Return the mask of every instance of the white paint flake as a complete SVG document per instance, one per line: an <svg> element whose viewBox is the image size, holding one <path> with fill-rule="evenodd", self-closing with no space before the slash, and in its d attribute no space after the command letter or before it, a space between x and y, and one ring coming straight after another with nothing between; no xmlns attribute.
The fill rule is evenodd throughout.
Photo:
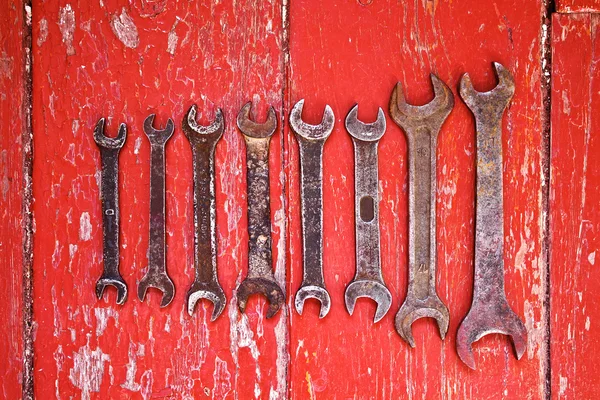
<svg viewBox="0 0 600 400"><path fill-rule="evenodd" d="M64 8L60 8L59 13L59 19L58 23L62 36L63 41L67 48L67 55L75 55L75 50L73 46L74 33L76 24L75 14L70 4L66 4Z"/></svg>
<svg viewBox="0 0 600 400"><path fill-rule="evenodd" d="M167 52L174 56L175 52L178 42L179 38L177 34L176 33L175 29L179 21L178 18L173 25L171 29L168 34L167 43Z"/></svg>
<svg viewBox="0 0 600 400"><path fill-rule="evenodd" d="M230 391L232 387L231 382L231 375L227 367L227 362L221 359L217 356L215 359L215 369L213 373L214 387L212 393L212 399L222 399L226 398Z"/></svg>
<svg viewBox="0 0 600 400"><path fill-rule="evenodd" d="M39 22L39 31L37 41L37 45L40 46L47 40L48 34L48 22L45 18L41 18Z"/></svg>
<svg viewBox="0 0 600 400"><path fill-rule="evenodd" d="M88 343L81 347L78 352L73 354L73 367L70 369L69 376L71 383L82 391L81 400L86 400L90 399L90 393L99 392L104 374L104 363L110 361L110 357L102 352L98 347L92 351Z"/></svg>
<svg viewBox="0 0 600 400"><path fill-rule="evenodd" d="M592 252L588 255L588 260L592 266L593 265L595 264L595 254L596 252L594 251Z"/></svg>
<svg viewBox="0 0 600 400"><path fill-rule="evenodd" d="M125 8L123 8L120 15L113 15L111 22L111 27L113 32L122 43L127 47L132 48L136 48L139 44L139 39L138 32L137 28L132 19L127 13Z"/></svg>
<svg viewBox="0 0 600 400"><path fill-rule="evenodd" d="M88 212L83 212L80 217L79 238L82 241L89 241L91 238L91 234L92 226L90 221L90 217Z"/></svg>
<svg viewBox="0 0 600 400"><path fill-rule="evenodd" d="M102 336L108 325L109 318L113 318L116 326L118 326L119 318L119 314L114 308L110 307L104 308L95 308L94 311L97 323L96 324L96 336L98 337Z"/></svg>

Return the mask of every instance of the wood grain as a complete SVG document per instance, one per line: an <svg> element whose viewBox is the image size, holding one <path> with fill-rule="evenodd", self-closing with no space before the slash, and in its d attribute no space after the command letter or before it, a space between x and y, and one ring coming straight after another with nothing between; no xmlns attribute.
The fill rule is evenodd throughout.
<svg viewBox="0 0 600 400"><path fill-rule="evenodd" d="M597 134L600 124L597 111L600 104L600 71L598 64L600 53L600 20L597 15L583 14L574 15L555 14L553 21L552 111L551 196L550 211L551 245L552 369L552 392L557 399L572 399L595 398L600 390L599 369L594 355L600 351L599 326L600 312L596 306L600 280L596 257L600 246L600 212L598 208L598 199L600 195L600 139Z"/></svg>

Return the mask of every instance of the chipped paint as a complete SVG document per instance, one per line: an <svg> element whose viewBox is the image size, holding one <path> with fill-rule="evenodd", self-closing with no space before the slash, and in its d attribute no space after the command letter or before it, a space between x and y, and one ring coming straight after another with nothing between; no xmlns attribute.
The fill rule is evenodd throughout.
<svg viewBox="0 0 600 400"><path fill-rule="evenodd" d="M75 50L73 46L74 34L76 24L75 13L70 4L66 4L64 7L60 8L58 24L62 35L62 40L66 47L66 51L69 56L75 55Z"/></svg>
<svg viewBox="0 0 600 400"><path fill-rule="evenodd" d="M89 241L91 238L91 233L92 227L90 219L90 216L88 212L83 212L80 217L79 234L79 239L82 241Z"/></svg>
<svg viewBox="0 0 600 400"><path fill-rule="evenodd" d="M111 27L114 33L117 37L126 47L134 49L139 45L139 40L138 31L136 26L133 20L127 13L126 9L123 7L120 15L113 15L111 21Z"/></svg>
<svg viewBox="0 0 600 400"><path fill-rule="evenodd" d="M69 379L73 385L81 390L81 398L84 400L90 399L91 393L99 392L104 375L105 363L110 361L110 357L102 352L97 346L95 350L90 349L89 342L86 345L81 347L77 352L72 355L73 361L73 366L69 371Z"/></svg>

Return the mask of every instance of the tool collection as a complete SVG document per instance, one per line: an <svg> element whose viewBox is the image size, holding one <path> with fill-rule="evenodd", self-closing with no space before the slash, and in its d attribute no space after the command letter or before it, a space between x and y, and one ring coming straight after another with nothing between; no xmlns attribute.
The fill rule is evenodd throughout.
<svg viewBox="0 0 600 400"><path fill-rule="evenodd" d="M457 335L457 353L469 368L476 369L471 344L489 333L502 333L512 338L518 360L524 354L527 343L527 332L524 324L507 303L504 287L503 240L502 117L514 93L514 81L509 71L495 62L499 84L492 90L484 93L475 91L467 73L461 79L460 96L475 116L477 139L477 156L474 289L471 308L459 327ZM389 104L389 111L393 121L404 131L408 142L409 188L409 220L408 289L406 297L395 317L395 330L411 347L415 347L411 326L415 320L426 317L436 319L442 341L449 328L449 310L436 292L437 247L436 242L437 143L440 129L454 107L454 96L449 87L435 75L430 75L435 98L426 105L416 106L406 103L401 83L393 89ZM386 131L385 115L380 107L375 123L363 123L358 118L358 105L354 105L345 118L345 127L353 142L355 170L355 207L356 271L344 294L347 311L352 316L357 298L366 297L377 303L374 322L380 321L390 309L393 297L384 280L380 263L378 143ZM272 106L264 123L253 122L250 102L242 107L237 117L237 126L246 144L248 221L248 273L236 290L238 309L244 313L249 296L262 293L269 301L266 318L274 317L285 303L284 289L275 278L272 265L270 196L269 191L269 143L277 127L277 116ZM196 123L196 105L192 105L182 122L182 129L190 144L193 156L195 249L194 256L195 277L186 297L187 312L192 315L198 301L204 299L213 303L212 322L220 316L226 305L226 297L217 277L217 248L215 182L215 148L225 129L223 114L219 108L213 121L208 127ZM323 146L334 129L335 117L331 108L326 105L320 125L311 125L302 120L303 99L290 111L289 124L299 144L303 279L294 299L295 310L302 315L306 298L320 301L319 317L324 318L330 311L331 299L325 284L323 270ZM153 113L144 120L144 131L151 144L150 179L150 229L147 272L138 284L138 297L143 302L148 288L159 289L163 295L160 306L165 307L173 300L175 287L166 270L165 233L165 144L173 134L174 124L170 118L162 131L153 128ZM118 156L126 138L127 127L121 123L116 139L105 136L103 117L94 128L94 138L100 150L102 170L100 194L103 214L104 270L96 285L96 296L101 299L106 286L111 285L117 288L117 305L127 300L127 286L119 271L119 217Z"/></svg>

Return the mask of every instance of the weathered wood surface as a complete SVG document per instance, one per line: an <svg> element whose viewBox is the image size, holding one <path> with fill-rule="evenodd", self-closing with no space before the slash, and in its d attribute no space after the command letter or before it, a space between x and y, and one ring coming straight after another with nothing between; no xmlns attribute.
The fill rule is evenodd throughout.
<svg viewBox="0 0 600 400"><path fill-rule="evenodd" d="M63 398L225 398L237 393L258 398L283 397L287 389L287 313L283 312L272 320L264 320L263 300L252 300L244 316L240 316L231 292L243 278L247 264L245 149L243 140L234 123L237 112L244 103L252 99L259 118L266 116L267 105L273 105L281 114L283 75L281 3L274 1L243 3L183 2L133 2L106 0L98 2L34 2L35 160L34 180L36 235L35 246L36 396ZM211 122L216 108L221 106L226 117L226 131L216 150L216 166L219 277L230 303L217 323L209 323L212 307L203 302L191 319L184 308L185 295L193 279L193 209L191 149L179 126L191 103L198 103L200 123ZM128 124L128 137L120 156L121 270L129 286L129 298L123 307L115 306L115 291L110 289L104 299L98 302L93 291L102 267L102 233L99 194L99 153L91 134L98 118L108 116L107 133L114 136L120 121ZM176 285L176 296L169 308L159 309L160 293L152 291L143 305L136 297L136 287L147 266L149 203L149 144L141 125L149 113L157 113L156 124L161 127L170 116L176 123L176 132L166 147L167 268ZM281 134L277 133L271 145L271 196L274 254L279 282L285 282L284 252L285 226L283 202Z"/></svg>
<svg viewBox="0 0 600 400"><path fill-rule="evenodd" d="M291 313L290 348L290 381L292 398L354 399L381 398L429 398L458 399L543 398L545 391L546 346L544 340L547 327L544 321L545 265L542 237L544 225L542 174L544 161L541 77L541 4L536 2L502 1L478 6L472 2L422 2L368 1L318 2L299 0L290 2L290 89L286 96L289 106L305 97L305 120L316 124L320 120L325 103L331 105L337 118L336 127L324 148L324 275L333 301L330 315L319 321L316 302L305 308L303 316ZM521 361L516 361L509 339L498 335L489 336L474 344L478 371L472 372L458 359L455 349L455 331L470 306L473 272L475 144L473 117L459 98L440 134L438 152L438 291L452 313L448 337L442 343L433 320L419 320L413 328L417 348L412 351L394 330L393 321L407 290L407 175L406 142L403 132L388 118L388 129L379 146L381 248L383 273L395 300L389 313L379 324L373 326L374 303L365 299L359 300L352 318L346 312L343 300L344 288L354 275L355 262L353 198L354 182L352 142L343 125L347 111L358 102L360 119L374 121L378 105L386 109L393 86L400 79L406 87L408 101L419 105L431 100L432 93L428 74L434 72L455 90L462 73L469 72L477 89L488 90L496 83L491 61L500 61L514 74L517 91L504 119L504 197L506 286L509 303L524 320L529 332L528 349ZM289 231L290 293L294 293L301 281L300 207L297 145L292 133L288 133Z"/></svg>
<svg viewBox="0 0 600 400"><path fill-rule="evenodd" d="M596 0L556 0L556 11L562 13L585 13L596 12L600 11L600 1Z"/></svg>
<svg viewBox="0 0 600 400"><path fill-rule="evenodd" d="M600 17L588 14L568 15L556 14L553 19L552 114L551 180L550 214L551 245L552 373L552 392L558 399L573 399L596 398L600 390L600 382L598 378L600 371L596 357L600 349L598 295L600 284L600 273L596 265L600 240L600 211L598 207L600 192L600 146L598 109L600 105L600 70L598 66L600 55Z"/></svg>

